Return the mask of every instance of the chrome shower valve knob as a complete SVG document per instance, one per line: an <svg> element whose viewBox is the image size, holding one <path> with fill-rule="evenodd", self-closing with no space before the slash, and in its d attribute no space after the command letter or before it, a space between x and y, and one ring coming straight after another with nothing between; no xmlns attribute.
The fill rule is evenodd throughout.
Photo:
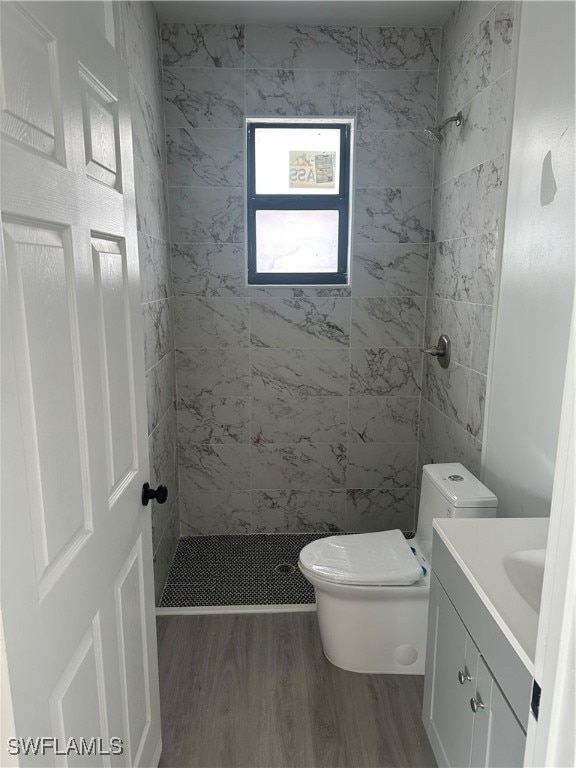
<svg viewBox="0 0 576 768"><path fill-rule="evenodd" d="M427 348L420 348L420 351L430 355L436 357L441 367L447 368L450 362L451 352L451 343L449 337L445 334L443 334L439 337L437 345Z"/></svg>

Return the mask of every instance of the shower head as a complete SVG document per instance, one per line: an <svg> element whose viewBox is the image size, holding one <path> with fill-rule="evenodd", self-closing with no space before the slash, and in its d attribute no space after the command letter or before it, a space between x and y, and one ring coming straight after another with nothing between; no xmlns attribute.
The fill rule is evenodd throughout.
<svg viewBox="0 0 576 768"><path fill-rule="evenodd" d="M448 123L455 122L457 126L460 126L462 122L462 113L460 110L456 115L446 119L440 126L429 126L424 129L423 133L425 141L433 148L440 146L443 141L442 131Z"/></svg>

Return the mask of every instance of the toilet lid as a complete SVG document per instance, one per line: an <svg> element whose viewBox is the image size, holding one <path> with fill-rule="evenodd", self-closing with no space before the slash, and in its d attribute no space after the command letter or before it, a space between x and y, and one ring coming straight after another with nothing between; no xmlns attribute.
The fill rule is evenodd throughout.
<svg viewBox="0 0 576 768"><path fill-rule="evenodd" d="M303 548L300 554L300 562L305 569L323 579L344 584L371 585L409 585L419 580L423 574L422 569L400 529L366 534L357 534L329 537L316 540Z"/></svg>

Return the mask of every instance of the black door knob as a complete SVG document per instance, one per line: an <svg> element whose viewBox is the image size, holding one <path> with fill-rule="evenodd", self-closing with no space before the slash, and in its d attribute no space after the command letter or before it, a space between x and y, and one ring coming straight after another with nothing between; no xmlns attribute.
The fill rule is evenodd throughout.
<svg viewBox="0 0 576 768"><path fill-rule="evenodd" d="M147 506L150 500L155 500L157 503L162 504L166 502L168 495L168 490L166 486L160 485L155 489L150 488L149 483L144 483L142 490L142 505Z"/></svg>

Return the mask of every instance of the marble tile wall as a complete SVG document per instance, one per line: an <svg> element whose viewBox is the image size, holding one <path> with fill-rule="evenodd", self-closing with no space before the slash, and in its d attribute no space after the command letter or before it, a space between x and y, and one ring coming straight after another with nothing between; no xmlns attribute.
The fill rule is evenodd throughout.
<svg viewBox="0 0 576 768"><path fill-rule="evenodd" d="M511 106L511 73L515 2L461 2L444 26L439 81L438 116L440 121L462 109L464 122L461 127L450 126L444 131L445 140L435 155L432 225L435 235L430 251L425 330L426 345L435 344L440 333L448 333L452 342L452 364L445 371L431 358L425 360L424 368L419 443L419 467L428 462L460 461L480 477L488 359L500 232L502 228L503 185L508 162L506 153Z"/></svg>
<svg viewBox="0 0 576 768"><path fill-rule="evenodd" d="M162 482L169 487L169 499L164 505L151 504L156 603L158 603L179 538L179 520L175 394L175 366L173 334L171 269L168 236L167 184L160 31L155 11L151 2L127 2L115 3L116 21L116 43L128 67L132 118L138 236L145 343L146 387L147 394L150 471L150 482L153 487Z"/></svg>
<svg viewBox="0 0 576 768"><path fill-rule="evenodd" d="M422 140L421 130L435 118L441 30L437 28L375 28L164 24L162 34L176 362L181 534L413 529L422 356L418 349L423 341L433 178L433 152ZM353 116L357 120L352 285L334 288L245 287L244 222L244 116Z"/></svg>

